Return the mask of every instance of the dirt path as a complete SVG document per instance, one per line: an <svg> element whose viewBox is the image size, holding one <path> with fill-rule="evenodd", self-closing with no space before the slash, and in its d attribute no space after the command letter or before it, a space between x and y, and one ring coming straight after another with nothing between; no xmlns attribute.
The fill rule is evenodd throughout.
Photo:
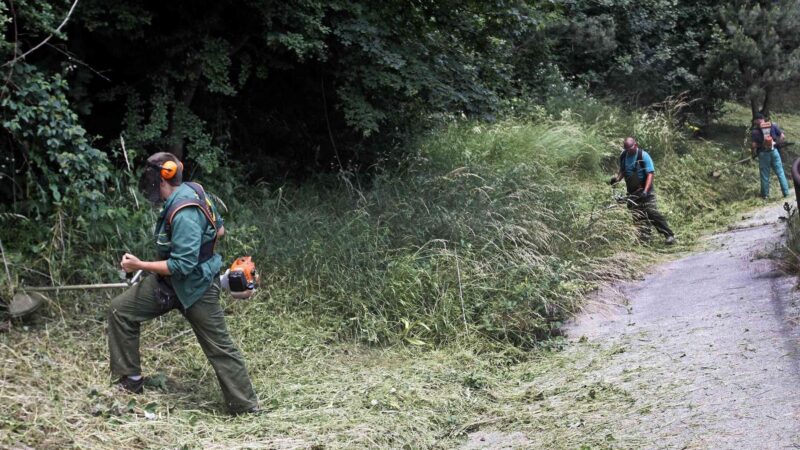
<svg viewBox="0 0 800 450"><path fill-rule="evenodd" d="M620 348L620 354L590 375L594 379L622 384L636 399L648 399L651 406L635 414L624 416L614 426L648 447L667 448L800 448L800 294L794 290L795 278L781 275L768 255L781 242L785 225L777 219L784 213L779 205L760 211L730 231L710 237L709 249L657 267L644 280L620 286L620 295L605 294L593 311L580 315L568 330L570 339L593 342L602 346ZM607 306L614 301L624 301L625 306Z"/></svg>

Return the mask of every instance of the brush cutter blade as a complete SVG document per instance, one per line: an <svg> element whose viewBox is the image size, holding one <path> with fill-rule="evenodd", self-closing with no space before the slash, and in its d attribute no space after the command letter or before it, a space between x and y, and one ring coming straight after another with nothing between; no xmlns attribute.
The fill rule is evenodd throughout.
<svg viewBox="0 0 800 450"><path fill-rule="evenodd" d="M28 293L24 292L17 292L13 297L8 306L8 311L11 316L16 318L24 316L33 312L39 308L44 303L48 300L47 297L40 293L36 292L32 292Z"/></svg>

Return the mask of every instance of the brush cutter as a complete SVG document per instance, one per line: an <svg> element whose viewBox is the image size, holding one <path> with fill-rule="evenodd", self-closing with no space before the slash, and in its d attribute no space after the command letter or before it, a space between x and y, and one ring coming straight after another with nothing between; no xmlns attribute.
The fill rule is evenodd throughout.
<svg viewBox="0 0 800 450"><path fill-rule="evenodd" d="M627 194L626 191L618 191L614 189L614 185L610 187L610 192L613 202L602 207L597 207L593 204L589 217L586 228L587 231L595 221L595 213L601 214L604 211L624 205L630 205L635 208L638 204L633 200L633 196Z"/></svg>
<svg viewBox="0 0 800 450"><path fill-rule="evenodd" d="M24 287L14 294L8 306L9 314L13 317L21 317L33 312L50 299L42 292L56 292L70 290L86 290L127 288L137 284L142 279L143 271L127 274L128 278L125 282L114 283L35 287ZM245 256L236 259L227 271L219 277L223 289L236 299L246 299L252 296L260 282L260 277L250 256Z"/></svg>
<svg viewBox="0 0 800 450"><path fill-rule="evenodd" d="M611 191L611 195L613 202L605 207L605 209L609 209L617 207L623 205L635 207L639 205L634 199L638 198L637 196L629 194L616 191L612 187Z"/></svg>
<svg viewBox="0 0 800 450"><path fill-rule="evenodd" d="M748 162L756 158L757 157L753 155L724 165L719 169L709 172L708 176L716 179L721 177L722 173L721 169L723 169ZM774 146L780 150L784 149L795 144L792 142L785 142L782 144L777 144Z"/></svg>
<svg viewBox="0 0 800 450"><path fill-rule="evenodd" d="M130 287L138 283L142 277L143 271L139 270L128 278L125 282L115 283L89 284L35 287L24 287L14 294L11 301L8 306L8 312L13 317L21 317L33 312L50 299L42 292L56 292L70 290L85 290L125 288Z"/></svg>
<svg viewBox="0 0 800 450"><path fill-rule="evenodd" d="M719 178L723 175L721 169L727 168L736 165L745 163L751 161L754 157L750 156L740 160L726 164L719 169L718 170L714 170L708 173L708 176L715 179Z"/></svg>
<svg viewBox="0 0 800 450"><path fill-rule="evenodd" d="M244 256L236 259L231 266L225 273L220 276L221 287L226 291L230 293L233 298L238 299L246 299L251 297L260 283L260 276L257 271L251 256Z"/></svg>

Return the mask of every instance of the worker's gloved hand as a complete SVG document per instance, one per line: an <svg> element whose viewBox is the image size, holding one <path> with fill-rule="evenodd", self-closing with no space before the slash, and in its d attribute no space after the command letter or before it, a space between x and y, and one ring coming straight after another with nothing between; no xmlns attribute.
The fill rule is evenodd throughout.
<svg viewBox="0 0 800 450"><path fill-rule="evenodd" d="M645 197L644 192L645 191L641 188L633 192L628 195L628 199L633 202L637 204L639 204Z"/></svg>
<svg viewBox="0 0 800 450"><path fill-rule="evenodd" d="M609 185L613 185L617 183L618 181L616 176L612 176L608 183Z"/></svg>

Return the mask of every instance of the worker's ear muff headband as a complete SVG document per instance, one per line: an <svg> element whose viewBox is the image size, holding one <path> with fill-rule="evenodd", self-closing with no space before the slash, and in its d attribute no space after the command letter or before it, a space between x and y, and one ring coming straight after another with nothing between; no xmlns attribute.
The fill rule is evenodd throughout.
<svg viewBox="0 0 800 450"><path fill-rule="evenodd" d="M166 180L170 180L175 177L178 172L183 170L183 165L179 160L177 163L173 161L166 161L161 165L149 163L150 166L158 169L160 174L162 178Z"/></svg>

